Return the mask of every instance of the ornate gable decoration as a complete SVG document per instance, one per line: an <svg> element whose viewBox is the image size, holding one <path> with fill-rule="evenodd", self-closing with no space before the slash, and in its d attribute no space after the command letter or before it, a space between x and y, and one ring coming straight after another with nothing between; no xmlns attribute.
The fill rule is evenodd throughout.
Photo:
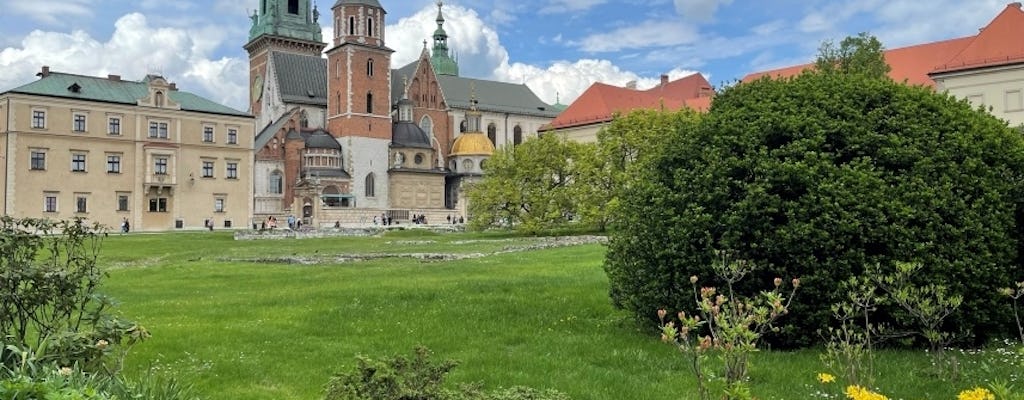
<svg viewBox="0 0 1024 400"><path fill-rule="evenodd" d="M171 92L177 91L176 85L172 83L168 83L163 77L154 75L149 75L143 82L147 84L148 94L146 97L139 99L137 104L141 106L177 110L181 110L181 105L170 97Z"/></svg>

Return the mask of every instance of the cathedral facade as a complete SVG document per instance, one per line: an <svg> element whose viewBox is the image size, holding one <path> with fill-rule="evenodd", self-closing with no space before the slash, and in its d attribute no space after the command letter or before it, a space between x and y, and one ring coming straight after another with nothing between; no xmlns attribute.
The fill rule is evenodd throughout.
<svg viewBox="0 0 1024 400"><path fill-rule="evenodd" d="M440 1L432 48L425 42L419 59L398 69L391 69L392 53L385 38L386 12L378 0L338 0L331 9L332 37L325 43L320 25L321 12L307 0L262 0L253 15L249 41L244 47L250 55L250 112L255 116L254 211L256 220L293 215L314 226L367 223L382 215L405 221L412 215L426 215L429 223L466 216L465 185L482 175L482 165L498 145L517 145L556 117L557 110L542 101L524 85L460 77L458 64L450 54Z"/></svg>

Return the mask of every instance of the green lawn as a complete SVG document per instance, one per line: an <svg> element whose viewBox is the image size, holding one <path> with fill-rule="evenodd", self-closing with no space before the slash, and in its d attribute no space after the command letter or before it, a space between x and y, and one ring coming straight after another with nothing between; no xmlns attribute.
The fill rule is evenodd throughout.
<svg viewBox="0 0 1024 400"><path fill-rule="evenodd" d="M501 254L457 261L425 262L409 258L392 258L336 264L311 265L265 262L272 258L305 256L326 259L345 254L438 252L485 253L536 243L539 239L467 234L405 233L378 238L346 238L270 241L234 241L228 232L195 233L111 236L104 243L101 262L112 270L102 290L120 300L122 313L146 326L154 336L133 350L128 361L129 374L154 369L191 381L206 399L317 399L332 373L352 367L356 354L377 357L406 354L419 344L430 348L438 359L459 359L460 365L450 376L450 382L478 382L488 389L518 385L561 390L576 399L695 399L694 383L680 354L611 306L607 294L607 281L601 267L604 247L593 245ZM805 399L818 389L814 376L821 368L816 351L764 352L755 357L751 380L760 399ZM972 386L972 382L940 382L926 374L928 361L923 353L897 352L882 354L879 385L894 399L953 399L959 390ZM995 377L1011 375L997 369Z"/></svg>

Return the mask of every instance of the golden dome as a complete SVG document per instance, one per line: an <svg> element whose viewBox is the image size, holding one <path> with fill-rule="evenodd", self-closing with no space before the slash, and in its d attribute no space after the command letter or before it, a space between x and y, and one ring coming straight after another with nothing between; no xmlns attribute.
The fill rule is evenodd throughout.
<svg viewBox="0 0 1024 400"><path fill-rule="evenodd" d="M456 139L451 150L451 156L462 156L473 155L492 156L495 150L495 148L488 137L482 133L464 133Z"/></svg>

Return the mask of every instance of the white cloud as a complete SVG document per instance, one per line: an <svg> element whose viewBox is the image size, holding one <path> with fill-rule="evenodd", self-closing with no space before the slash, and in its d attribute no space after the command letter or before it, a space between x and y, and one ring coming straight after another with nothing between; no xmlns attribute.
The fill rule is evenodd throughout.
<svg viewBox="0 0 1024 400"><path fill-rule="evenodd" d="M579 41L574 41L569 44L579 46L584 52L613 52L625 49L635 49L672 46L693 43L699 38L699 34L694 26L679 21L663 20L648 20L636 24L624 27L605 33L594 34L586 37Z"/></svg>
<svg viewBox="0 0 1024 400"><path fill-rule="evenodd" d="M798 26L801 32L808 33L813 33L831 30L833 27L832 23L836 21L827 18L823 15L819 13L812 13L807 15L799 22Z"/></svg>
<svg viewBox="0 0 1024 400"><path fill-rule="evenodd" d="M246 97L247 68L241 60L229 58L211 61L209 55L221 40L217 28L209 27L192 30L152 27L145 16L134 13L125 15L116 21L113 34L107 42L100 41L83 31L65 33L34 31L24 38L18 47L9 47L0 51L0 87L12 88L32 80L36 71L45 64L55 71L96 76L118 74L129 80L139 80L149 73L160 73L170 80L175 81L182 90L201 93L209 93L212 100L243 109Z"/></svg>
<svg viewBox="0 0 1024 400"><path fill-rule="evenodd" d="M15 15L21 15L49 25L60 25L64 23L63 19L66 17L72 17L79 18L93 16L93 0L62 0L40 1L10 0L0 2L0 8Z"/></svg>
<svg viewBox="0 0 1024 400"><path fill-rule="evenodd" d="M543 7L538 11L541 14L553 14L584 11L607 2L607 0L552 0L550 4Z"/></svg>
<svg viewBox="0 0 1024 400"><path fill-rule="evenodd" d="M624 70L607 60L595 59L584 59L576 61L553 61L550 65L540 66L511 61L508 51L501 43L498 33L485 23L476 12L457 6L445 6L444 11L446 20L445 29L449 35L449 46L459 55L460 75L470 77L498 80L513 83L525 83L545 102L554 103L558 100L568 105L592 84L598 81L620 86L630 81L637 81L639 87L652 87L660 82L660 77L643 77L633 72ZM417 59L423 47L422 40L431 36L435 28L436 8L428 8L387 27L388 45L396 51L392 58L393 68L402 67ZM668 73L674 79L694 73L684 69L676 69ZM665 26L664 29L678 29ZM553 40L561 40L559 35Z"/></svg>
<svg viewBox="0 0 1024 400"><path fill-rule="evenodd" d="M712 19L720 6L731 4L733 0L674 0L676 11L681 15L689 19L699 21L707 21Z"/></svg>

